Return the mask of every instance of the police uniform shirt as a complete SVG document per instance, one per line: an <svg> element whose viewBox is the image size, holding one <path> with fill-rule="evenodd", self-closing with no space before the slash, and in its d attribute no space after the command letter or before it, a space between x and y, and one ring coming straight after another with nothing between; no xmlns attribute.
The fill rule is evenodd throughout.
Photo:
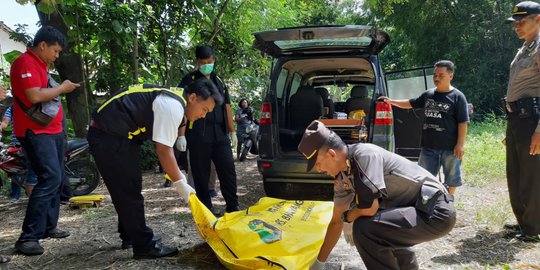
<svg viewBox="0 0 540 270"><path fill-rule="evenodd" d="M540 36L537 36L536 39L531 42L525 42L516 55L511 63L510 68L509 84L507 90L507 102L514 102L523 97L540 97L540 54L539 50L540 42ZM535 131L540 133L540 121Z"/></svg>
<svg viewBox="0 0 540 270"><path fill-rule="evenodd" d="M152 109L154 113L154 117L152 139L154 141L170 147L174 145L178 136L178 130L184 116L184 109L179 101L167 95L161 94L152 102Z"/></svg>
<svg viewBox="0 0 540 270"><path fill-rule="evenodd" d="M447 192L443 185L432 175L427 171L415 163L375 145L358 143L359 144L350 145L348 150L349 160L356 161L366 176L361 173L355 174L353 168L354 164L350 164L349 170L340 173L336 178L334 185L334 203L338 205L350 205L353 201L357 208L370 208L374 199L379 198L379 208L382 209L403 206L413 206L415 203L423 181L433 181L438 188L447 194Z"/></svg>

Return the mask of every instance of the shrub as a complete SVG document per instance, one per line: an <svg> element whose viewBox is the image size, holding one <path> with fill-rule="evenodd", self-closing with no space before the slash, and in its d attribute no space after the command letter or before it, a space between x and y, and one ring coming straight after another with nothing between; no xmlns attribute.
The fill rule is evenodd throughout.
<svg viewBox="0 0 540 270"><path fill-rule="evenodd" d="M149 140L148 140L143 143L143 144L141 148L141 170L151 170L155 168L156 167L158 163L158 159L155 153L155 147L153 141Z"/></svg>
<svg viewBox="0 0 540 270"><path fill-rule="evenodd" d="M506 173L505 168L506 151L502 142L505 136L506 122L503 118L490 114L485 116L482 122L471 122L469 125L469 130L466 141L464 158L463 163L463 168L465 172L464 179L469 185L481 187L500 179L505 178Z"/></svg>

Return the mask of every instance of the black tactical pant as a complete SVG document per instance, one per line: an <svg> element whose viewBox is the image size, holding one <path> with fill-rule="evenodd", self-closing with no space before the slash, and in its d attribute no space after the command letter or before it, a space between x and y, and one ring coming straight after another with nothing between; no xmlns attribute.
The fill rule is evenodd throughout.
<svg viewBox="0 0 540 270"><path fill-rule="evenodd" d="M91 153L102 176L108 190L117 213L119 226L118 231L122 240L133 241L133 253L141 253L149 251L155 244L152 239L153 237L153 231L145 224L144 199L142 192L142 172L140 166L140 144L126 138L110 135L100 130L90 127L88 134L88 140Z"/></svg>
<svg viewBox="0 0 540 270"><path fill-rule="evenodd" d="M524 118L520 118L517 112L508 114L508 122L506 134L506 141L507 179L511 206L518 222L524 234L532 236L540 234L540 155L529 155L529 149L532 136L538 124L538 116Z"/></svg>
<svg viewBox="0 0 540 270"><path fill-rule="evenodd" d="M354 241L357 249L367 269L379 270L386 269L418 269L415 253L409 248L415 245L442 237L453 229L456 219L456 212L453 203L445 200L445 196L441 196L436 205L434 215L429 221L413 206L392 208L381 210L374 216L358 218L354 223L353 228Z"/></svg>
<svg viewBox="0 0 540 270"><path fill-rule="evenodd" d="M229 139L225 137L221 140L216 142L210 143L193 142L188 139L189 158L190 167L194 181L196 193L199 199L208 209L212 209L212 204L208 186L209 184L211 161L213 161L220 184L221 191L226 203L226 211L231 212L236 211L238 207L237 187L235 166Z"/></svg>

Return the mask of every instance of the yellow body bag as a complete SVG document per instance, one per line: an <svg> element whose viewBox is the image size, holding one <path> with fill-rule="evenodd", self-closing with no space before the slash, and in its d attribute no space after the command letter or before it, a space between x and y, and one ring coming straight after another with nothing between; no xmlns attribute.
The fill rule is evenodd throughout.
<svg viewBox="0 0 540 270"><path fill-rule="evenodd" d="M194 193L190 197L190 205L197 229L202 238L211 246L221 263L229 269L308 269L310 265L316 258L323 242L327 227L331 219L333 202L303 201L294 201L277 199L266 197L260 199L258 203L243 211L228 213L218 219L199 201Z"/></svg>

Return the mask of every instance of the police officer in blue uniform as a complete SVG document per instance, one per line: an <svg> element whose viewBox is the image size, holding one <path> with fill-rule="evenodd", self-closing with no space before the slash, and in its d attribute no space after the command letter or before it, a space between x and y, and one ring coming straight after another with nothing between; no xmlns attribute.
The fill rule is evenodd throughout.
<svg viewBox="0 0 540 270"><path fill-rule="evenodd" d="M142 142L150 139L155 142L156 153L161 165L173 182L173 187L185 202L189 202L189 194L195 191L187 184L187 180L178 167L172 148L178 136L178 130L184 118L191 122L203 117L223 101L223 97L209 80L202 79L193 83L186 90L150 85L136 85L121 90L110 98L93 113L88 134L88 140L91 152L107 187L118 215L118 231L123 242L122 247L132 246L135 259L149 259L174 255L178 253L177 248L162 246L159 237L154 237L153 230L146 226L144 210L144 199L142 195L142 173L140 167L140 150Z"/></svg>
<svg viewBox="0 0 540 270"><path fill-rule="evenodd" d="M236 174L231 147L231 139L234 148L236 147L237 141L231 109L229 93L226 86L216 75L214 70L215 58L214 53L211 47L206 45L198 45L195 50L197 70L185 75L179 86L184 88L190 86L192 82L201 78L206 78L213 82L220 92L224 97L224 104L217 106L214 111L207 114L206 118L196 121L190 121L185 128L185 138L187 141L187 147L189 151L190 167L194 180L195 189L197 192L197 196L204 205L216 215L221 215L220 211L213 208L210 192L208 187L210 174L211 161L213 161L215 166L220 185L221 191L226 203L226 212L231 212L238 211L239 207L237 193ZM178 140L184 141L181 135ZM179 132L182 136L183 129Z"/></svg>

